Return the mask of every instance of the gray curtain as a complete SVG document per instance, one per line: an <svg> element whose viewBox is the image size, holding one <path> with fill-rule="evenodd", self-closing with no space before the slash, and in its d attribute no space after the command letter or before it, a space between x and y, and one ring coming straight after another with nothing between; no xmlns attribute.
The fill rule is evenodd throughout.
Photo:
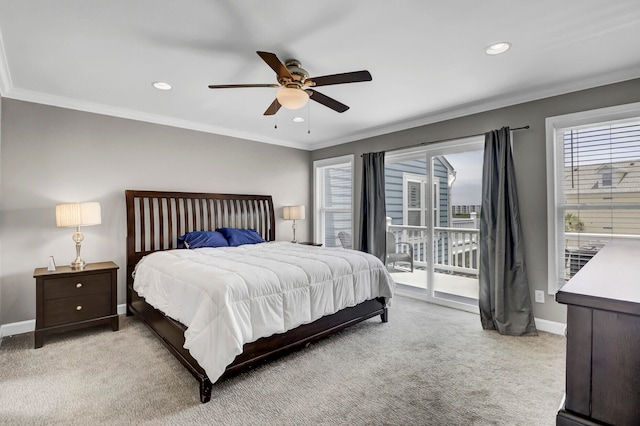
<svg viewBox="0 0 640 426"><path fill-rule="evenodd" d="M508 127L485 133L485 145L483 171L482 203L480 221L480 279L479 306L482 325L484 329L496 329L500 334L513 335L537 335L531 301L524 257L516 189L515 175L510 144L510 132Z"/></svg>
<svg viewBox="0 0 640 426"><path fill-rule="evenodd" d="M385 194L385 171L384 152L368 153L362 155L363 166L362 171L361 211L360 224L360 242L359 246L360 250L374 255L379 258L385 263L386 253L386 217Z"/></svg>

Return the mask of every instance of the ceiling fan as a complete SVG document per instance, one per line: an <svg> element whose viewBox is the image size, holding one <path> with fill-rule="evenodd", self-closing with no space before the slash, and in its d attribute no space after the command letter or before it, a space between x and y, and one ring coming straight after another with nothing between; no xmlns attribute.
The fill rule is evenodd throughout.
<svg viewBox="0 0 640 426"><path fill-rule="evenodd" d="M282 63L274 53L258 51L257 54L276 72L278 84L244 84L222 85L209 85L209 89L242 88L254 88L258 87L281 88L276 93L276 98L263 115L275 115L282 106L289 109L298 109L305 105L309 99L313 100L340 113L344 112L350 108L346 105L341 103L334 99L312 89L314 87L357 82L372 81L372 76L367 70L314 77L310 77L307 71L301 68L301 63L293 58Z"/></svg>

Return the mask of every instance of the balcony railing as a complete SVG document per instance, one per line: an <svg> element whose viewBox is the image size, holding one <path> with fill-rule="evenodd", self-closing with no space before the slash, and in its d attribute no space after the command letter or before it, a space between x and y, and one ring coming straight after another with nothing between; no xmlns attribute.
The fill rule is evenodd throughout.
<svg viewBox="0 0 640 426"><path fill-rule="evenodd" d="M433 227L433 236L429 239L428 228L419 226L389 225L388 230L393 233L397 242L406 242L413 245L414 261L415 266L428 267L428 249L431 240L433 245L431 250L434 267L437 272L445 272L461 274L474 277L478 277L479 253L479 229L444 227Z"/></svg>

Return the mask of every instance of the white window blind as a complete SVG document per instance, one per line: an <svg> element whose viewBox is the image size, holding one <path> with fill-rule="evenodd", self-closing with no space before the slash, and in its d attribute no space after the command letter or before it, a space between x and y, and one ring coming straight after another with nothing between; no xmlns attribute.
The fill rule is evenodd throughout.
<svg viewBox="0 0 640 426"><path fill-rule="evenodd" d="M315 241L323 244L327 247L341 247L340 232L348 234L348 238L353 244L352 216L353 194L353 155L326 160L314 162L315 174L315 198L316 202L315 233Z"/></svg>
<svg viewBox="0 0 640 426"><path fill-rule="evenodd" d="M556 176L563 177L556 182L557 200L557 218L564 221L556 227L564 234L557 238L558 272L558 287L573 276L594 256L601 247L613 238L640 238L640 118L633 120L625 120L556 129L556 140L561 142L562 160L557 162Z"/></svg>

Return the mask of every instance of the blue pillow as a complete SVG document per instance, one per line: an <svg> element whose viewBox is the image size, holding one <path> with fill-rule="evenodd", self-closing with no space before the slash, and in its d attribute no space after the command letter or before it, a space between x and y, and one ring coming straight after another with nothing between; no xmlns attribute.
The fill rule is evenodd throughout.
<svg viewBox="0 0 640 426"><path fill-rule="evenodd" d="M245 244L253 244L266 242L258 233L255 229L222 228L220 228L216 231L219 231L225 237L228 242L228 246L237 246Z"/></svg>
<svg viewBox="0 0 640 426"><path fill-rule="evenodd" d="M225 237L220 232L210 231L195 231L184 234L186 235L178 237L178 247L183 248L192 249L204 247L225 247L229 245Z"/></svg>

